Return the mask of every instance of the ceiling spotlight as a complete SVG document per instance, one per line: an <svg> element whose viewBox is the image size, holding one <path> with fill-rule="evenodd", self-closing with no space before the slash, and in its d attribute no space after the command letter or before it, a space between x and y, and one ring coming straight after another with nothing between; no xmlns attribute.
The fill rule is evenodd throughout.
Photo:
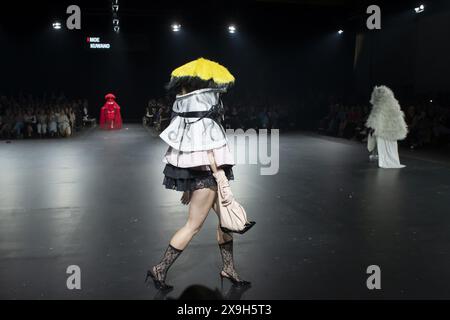
<svg viewBox="0 0 450 320"><path fill-rule="evenodd" d="M414 9L416 13L420 13L424 11L425 7L423 4L421 5L418 7L417 7Z"/></svg>
<svg viewBox="0 0 450 320"><path fill-rule="evenodd" d="M228 28L228 32L233 34L234 33L236 32L236 27L233 25L229 25Z"/></svg>
<svg viewBox="0 0 450 320"><path fill-rule="evenodd" d="M341 28L338 32L338 34L343 34L344 32Z"/></svg>
<svg viewBox="0 0 450 320"><path fill-rule="evenodd" d="M119 23L119 19L113 19L113 24L114 26L118 26L120 22Z"/></svg>
<svg viewBox="0 0 450 320"><path fill-rule="evenodd" d="M119 10L119 5L112 5L112 11L114 12L118 12Z"/></svg>
<svg viewBox="0 0 450 320"><path fill-rule="evenodd" d="M118 26L114 26L114 32L119 33L120 31L120 27Z"/></svg>
<svg viewBox="0 0 450 320"><path fill-rule="evenodd" d="M173 23L171 27L172 27L172 31L175 32L179 32L181 28L181 25L177 23Z"/></svg>
<svg viewBox="0 0 450 320"><path fill-rule="evenodd" d="M62 28L62 26L60 22L54 22L52 25L53 29L58 30Z"/></svg>

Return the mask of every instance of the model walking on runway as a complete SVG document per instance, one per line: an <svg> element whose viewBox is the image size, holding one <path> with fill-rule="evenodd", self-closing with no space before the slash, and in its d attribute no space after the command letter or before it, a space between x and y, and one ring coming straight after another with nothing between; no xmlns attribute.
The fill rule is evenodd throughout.
<svg viewBox="0 0 450 320"><path fill-rule="evenodd" d="M368 149L371 153L370 158L378 161L379 167L387 169L390 168L404 168L405 166L400 163L397 141L406 139L408 131L406 123L404 119L404 114L401 110L400 106L391 89L385 86L378 86L373 89L371 99L372 109L366 124L370 131L368 138Z"/></svg>
<svg viewBox="0 0 450 320"><path fill-rule="evenodd" d="M217 213L218 183L224 182L228 187L228 180L233 180L233 172L234 158L227 143L226 133L220 122L223 115L223 108L220 97L234 81L234 77L230 74L226 68L214 62L201 58L174 70L167 90L177 93L173 108L173 114L171 123L167 129L162 132L160 137L170 146L164 158L166 165L164 171L164 184L166 188L183 192L181 203L189 206L187 223L173 235L160 263L150 268L147 273L147 281L150 277L158 290L171 290L173 288L165 283L167 271L188 245L192 238L199 232L211 208ZM241 279L234 266L233 251L233 237L231 233L223 231L219 224L217 231L217 240L223 262L223 268L220 273L220 277L228 279L235 285L247 286L251 283ZM249 223L247 230L254 224Z"/></svg>

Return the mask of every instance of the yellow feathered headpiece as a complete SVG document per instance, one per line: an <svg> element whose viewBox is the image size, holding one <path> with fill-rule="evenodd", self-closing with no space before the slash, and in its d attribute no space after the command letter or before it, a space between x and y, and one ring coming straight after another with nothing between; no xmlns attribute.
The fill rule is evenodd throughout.
<svg viewBox="0 0 450 320"><path fill-rule="evenodd" d="M168 89L174 89L184 85L202 88L213 87L227 87L233 84L235 80L234 76L223 66L216 62L202 58L199 58L173 70L171 74L171 80L168 86Z"/></svg>

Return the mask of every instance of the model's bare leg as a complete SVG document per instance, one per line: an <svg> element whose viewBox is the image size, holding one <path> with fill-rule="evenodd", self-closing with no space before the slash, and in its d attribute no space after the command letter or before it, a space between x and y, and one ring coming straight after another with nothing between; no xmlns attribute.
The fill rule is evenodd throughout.
<svg viewBox="0 0 450 320"><path fill-rule="evenodd" d="M180 250L184 250L184 249L195 235L199 232L212 206L216 196L216 190L206 188L193 191L190 198L189 211L189 215L188 220L184 226L179 230L175 234L170 242L172 246Z"/></svg>
<svg viewBox="0 0 450 320"><path fill-rule="evenodd" d="M189 215L188 220L184 226L175 233L170 242L170 244L165 253L160 263L152 268L150 276L160 282L160 286L167 287L164 282L165 282L166 275L169 268L187 246L193 237L199 232L212 206L216 196L216 190L206 188L193 191L190 196Z"/></svg>

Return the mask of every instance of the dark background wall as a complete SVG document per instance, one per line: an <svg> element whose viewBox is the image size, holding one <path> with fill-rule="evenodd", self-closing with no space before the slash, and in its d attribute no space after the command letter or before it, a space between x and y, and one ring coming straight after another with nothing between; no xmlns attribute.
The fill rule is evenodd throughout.
<svg viewBox="0 0 450 320"><path fill-rule="evenodd" d="M1 80L0 92L15 94L19 91L36 93L56 91L63 91L69 96L88 97L91 107L100 107L105 93L113 91L118 97L126 119L141 118L148 98L165 96L164 86L169 80L170 73L175 67L202 56L219 62L228 67L237 78L237 83L230 94L234 97L270 97L271 101L298 103L303 95L315 90L328 93L339 92L351 78L349 71L352 61L352 36L342 37L337 35L333 18L337 12L332 10L324 13L331 20L325 23L316 18L322 8L302 10L296 5L289 4L281 6L263 3L239 6L239 10L230 12L226 5L214 8L207 6L181 8L172 15L167 8L151 10L135 1L132 5L126 2L121 5L121 34L112 34L111 18L107 1L105 1L105 10L96 11L88 6L82 10L82 31L54 30L50 28L52 16L48 14L42 23L42 17L31 16L26 19L29 28L16 29L5 23L2 34L2 68L4 75ZM86 36L100 36L105 41L111 42L111 50L88 50ZM177 19L182 25L182 32L176 34L171 31L170 24ZM231 36L226 28L229 22L235 22L239 31ZM52 10L64 18L64 4Z"/></svg>
<svg viewBox="0 0 450 320"><path fill-rule="evenodd" d="M92 109L101 108L104 94L111 91L116 94L127 119L137 119L141 117L148 99L165 95L164 87L173 68L201 56L218 61L229 68L238 80L230 95L233 99L266 96L270 105L277 101L291 104L292 108L299 108L298 116L304 124L316 124L315 120L325 111L328 96L337 99L367 101L373 84L388 84L401 91L406 96L431 90L450 91L446 77L450 70L449 54L450 24L450 13L440 10L417 17L410 9L383 16L383 30L374 32L366 32L357 66L353 67L355 39L365 18L365 8L358 8L359 24L347 24L349 10L345 7L300 5L291 3L241 2L237 3L223 2L202 2L195 6L190 2L184 6L170 2L151 6L140 1L121 1L121 34L112 34L110 1L81 1L82 15L82 31L52 30L50 26L54 18L65 19L65 8L73 2L60 1L48 3L42 1L39 11L24 11L19 3L7 12L3 12L0 20L1 60L0 93L16 94L20 91L34 93L64 91L68 96L88 98ZM86 36L99 36L113 45L110 51L88 50ZM174 20L182 23L182 32L174 34L169 27ZM226 25L235 22L239 31L233 35L227 34ZM342 36L336 32L342 24L347 29Z"/></svg>
<svg viewBox="0 0 450 320"><path fill-rule="evenodd" d="M448 75L450 71L450 13L447 5L437 7L427 6L424 14L416 14L407 8L382 18L382 30L370 32L366 31L361 33L363 44L355 70L354 86L360 97L367 96L374 84L385 84L394 88L399 96L411 103L419 97L419 99L429 99L437 96L450 94L450 84L448 80Z"/></svg>

